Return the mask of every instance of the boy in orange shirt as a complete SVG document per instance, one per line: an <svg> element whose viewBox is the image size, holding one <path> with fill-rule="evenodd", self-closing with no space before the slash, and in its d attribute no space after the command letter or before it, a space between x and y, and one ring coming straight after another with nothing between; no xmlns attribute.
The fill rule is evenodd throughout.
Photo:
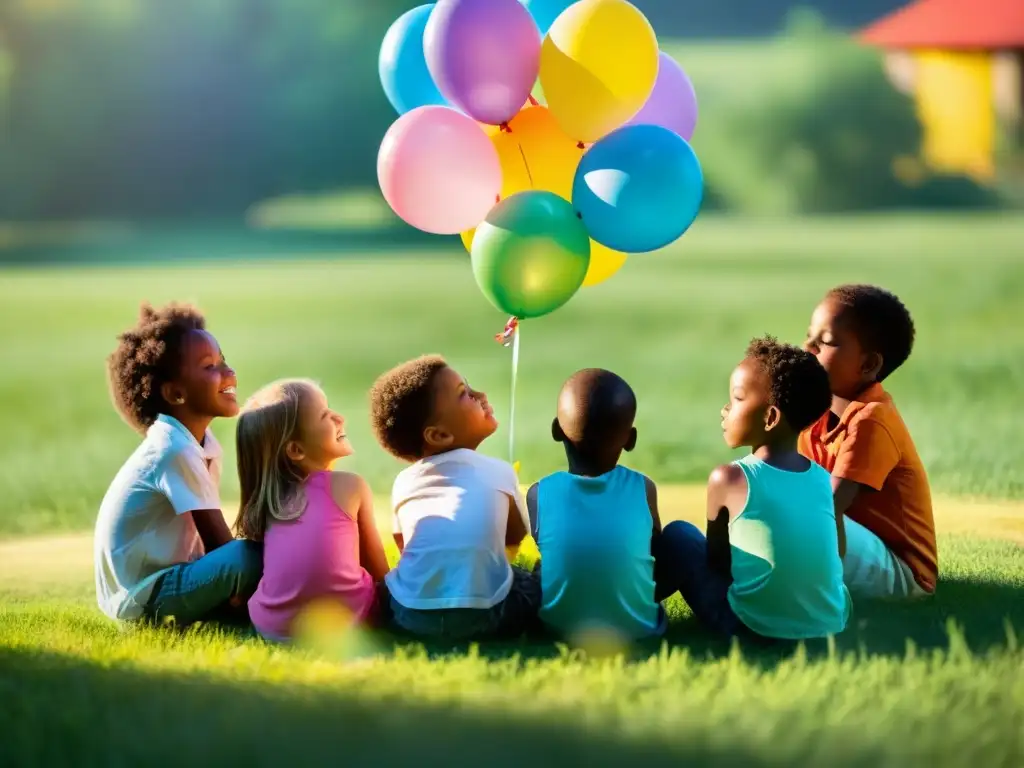
<svg viewBox="0 0 1024 768"><path fill-rule="evenodd" d="M844 285L831 290L814 311L805 346L828 372L833 399L830 411L800 435L799 452L823 466L831 474L837 520L841 520L839 549L844 561L844 580L854 598L908 598L934 593L937 580L937 549L930 490L926 473L908 430L881 382L909 358L914 339L914 325L907 309L895 295L872 285Z"/></svg>

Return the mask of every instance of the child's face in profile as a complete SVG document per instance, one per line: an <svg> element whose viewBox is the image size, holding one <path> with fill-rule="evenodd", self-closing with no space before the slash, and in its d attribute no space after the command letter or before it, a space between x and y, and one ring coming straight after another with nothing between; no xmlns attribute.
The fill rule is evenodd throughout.
<svg viewBox="0 0 1024 768"><path fill-rule="evenodd" d="M301 453L300 463L310 471L327 470L335 460L351 455L354 451L345 431L345 420L341 415L330 409L326 396L320 390L311 390L303 400L300 412L299 432L301 439L297 447Z"/></svg>
<svg viewBox="0 0 1024 768"><path fill-rule="evenodd" d="M868 356L844 314L845 307L835 300L826 299L814 310L804 347L807 351L814 355L828 374L831 390L834 396L850 400L855 397L874 379L868 368Z"/></svg>
<svg viewBox="0 0 1024 768"><path fill-rule="evenodd" d="M425 443L434 453L462 448L474 450L497 430L498 423L484 393L471 388L463 376L450 367L446 367L436 375L433 419L424 432Z"/></svg>
<svg viewBox="0 0 1024 768"><path fill-rule="evenodd" d="M177 378L165 387L164 397L169 404L185 408L193 414L204 417L232 417L238 415L239 407L236 396L237 379L234 371L226 362L215 338L207 331L194 330L189 332L183 342L181 366Z"/></svg>
<svg viewBox="0 0 1024 768"><path fill-rule="evenodd" d="M728 404L721 410L723 437L727 445L733 449L743 446L757 446L765 443L766 429L766 419L770 396L767 377L754 361L747 359L737 366L730 378Z"/></svg>

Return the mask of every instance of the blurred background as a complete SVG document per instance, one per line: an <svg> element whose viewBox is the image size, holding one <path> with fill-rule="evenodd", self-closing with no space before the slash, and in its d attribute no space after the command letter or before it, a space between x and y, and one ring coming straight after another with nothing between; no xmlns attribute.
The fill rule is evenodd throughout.
<svg viewBox="0 0 1024 768"><path fill-rule="evenodd" d="M439 351L488 394L506 425L485 450L507 458L510 355L492 340L507 319L479 293L460 238L423 235L394 217L376 186L376 150L396 115L383 94L376 67L384 32L415 0L0 0L0 423L6 440L0 446L0 534L88 529L111 477L139 440L111 409L102 369L119 333L132 324L141 300L198 302L239 376L242 397L282 376L313 376L347 417L357 454L349 465L385 494L400 466L375 445L365 395L377 375L405 358ZM624 375L639 393L641 442L629 460L662 483L704 483L711 467L728 457L718 430L728 376L751 336L768 332L799 343L814 306L827 289L842 282L873 282L899 294L919 326L914 356L890 383L940 493L1024 497L1024 451L1009 419L1024 384L1024 334L1019 323L1024 284L1024 131L1021 123L1024 22L1021 0L923 0L906 8L899 0L634 0L655 28L661 47L679 62L694 82L701 111L693 143L707 179L703 210L691 230L663 252L631 257L619 274L524 328L517 403L516 453L525 483L563 466L561 450L548 436L554 401L563 380L579 367L602 366ZM233 423L215 425L233 463ZM238 490L230 469L222 492L228 504Z"/></svg>
<svg viewBox="0 0 1024 768"><path fill-rule="evenodd" d="M417 239L417 233L396 221L376 191L375 159L380 140L395 115L383 95L376 72L379 44L389 24L416 2L397 0L5 0L0 5L0 170L0 261L62 259L94 245L110 258L126 242L129 224L150 226L156 252L193 250L180 227L203 227L205 253L275 249L274 231L304 232L325 247L368 238ZM695 82L702 113L694 141L709 183L705 208L743 214L794 214L906 208L996 207L1019 204L1023 179L1021 49L974 41L970 51L958 51L971 24L986 25L981 7L957 22L909 21L871 35L871 26L905 4L899 0L717 0L635 0L656 29L663 48L676 57ZM1009 8L1016 0L987 0Z"/></svg>

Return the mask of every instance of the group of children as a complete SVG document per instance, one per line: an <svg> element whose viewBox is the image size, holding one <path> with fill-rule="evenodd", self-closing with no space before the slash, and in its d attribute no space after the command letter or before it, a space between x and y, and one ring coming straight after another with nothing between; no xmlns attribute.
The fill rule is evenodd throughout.
<svg viewBox="0 0 1024 768"><path fill-rule="evenodd" d="M390 568L376 524L371 489L361 477L331 468L352 452L344 422L314 381L280 380L260 390L239 409L234 373L197 310L187 306L143 307L138 325L123 335L109 362L112 395L119 412L145 439L116 476L101 506L94 539L98 605L112 619L188 623L200 620L250 621L267 640L288 642L304 609L324 599L345 610L354 622L400 630L425 639L459 640L514 636L537 627L568 639L589 630L610 631L625 639L656 637L667 628L662 601L678 592L699 621L723 635L764 639L811 639L843 631L856 598L913 598L934 592L937 579L935 532L927 477L913 442L882 382L909 357L915 333L910 315L895 295L874 286L848 285L831 290L815 310L803 349L766 337L753 340L732 375L722 418L723 440L750 453L710 473L705 530L681 520L662 527L655 482L618 462L637 445L636 395L622 377L590 368L572 375L559 393L551 437L564 446L568 468L541 480L522 495L514 468L477 450L499 427L486 397L439 356L417 358L382 375L371 390L371 419L379 444L407 464L394 481L391 500L398 564ZM208 427L215 418L239 416L236 433L241 502L233 536L222 514L218 490L223 452ZM527 534L535 539L541 558L531 571L509 564Z"/></svg>

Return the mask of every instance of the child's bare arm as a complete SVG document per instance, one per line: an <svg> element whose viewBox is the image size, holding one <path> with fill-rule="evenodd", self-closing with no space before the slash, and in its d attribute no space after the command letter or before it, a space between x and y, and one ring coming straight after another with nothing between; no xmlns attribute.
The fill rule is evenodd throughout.
<svg viewBox="0 0 1024 768"><path fill-rule="evenodd" d="M888 477L899 463L901 454L897 444L884 421L871 415L868 407L849 426L847 435L841 445L832 470L832 486L841 557L845 555L846 545L845 528L842 521L843 517L860 494L881 490Z"/></svg>
<svg viewBox="0 0 1024 768"><path fill-rule="evenodd" d="M844 520L844 516L856 498L867 487L855 481L837 477L832 477L832 484L840 558L845 557L846 549L846 540Z"/></svg>
<svg viewBox="0 0 1024 768"><path fill-rule="evenodd" d="M728 530L730 520L744 507L747 490L747 483L742 469L734 464L727 464L716 468L710 475L707 488L707 504L706 509L708 558L709 566L724 577L731 579L731 549Z"/></svg>
<svg viewBox="0 0 1024 768"><path fill-rule="evenodd" d="M208 553L232 541L233 537L220 509L210 509L206 510L193 510L192 515L197 531L203 543L205 551Z"/></svg>
<svg viewBox="0 0 1024 768"><path fill-rule="evenodd" d="M521 511L518 507L517 502L510 496L508 502L509 505L506 528L506 537L505 541L506 547L513 548L517 548L525 538L528 532L526 528Z"/></svg>
<svg viewBox="0 0 1024 768"><path fill-rule="evenodd" d="M536 541L538 533L538 507L537 505L539 484L535 483L528 490L526 497L527 508L530 524L530 534Z"/></svg>
<svg viewBox="0 0 1024 768"><path fill-rule="evenodd" d="M331 478L332 496L340 508L356 520L359 536L360 563L375 581L380 581L390 570L377 527L374 512L372 490L366 481L360 476L344 472L334 472Z"/></svg>
<svg viewBox="0 0 1024 768"><path fill-rule="evenodd" d="M653 536L658 536L662 531L663 526L660 517L660 512L658 506L658 500L657 487L653 480L645 476L647 502L652 518L653 532Z"/></svg>

